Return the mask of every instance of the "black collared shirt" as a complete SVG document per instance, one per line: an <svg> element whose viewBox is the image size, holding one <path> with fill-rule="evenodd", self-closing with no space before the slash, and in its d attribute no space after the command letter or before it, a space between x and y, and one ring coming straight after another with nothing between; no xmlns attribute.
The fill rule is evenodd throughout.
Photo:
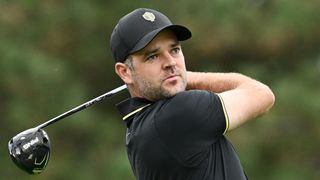
<svg viewBox="0 0 320 180"><path fill-rule="evenodd" d="M117 106L127 124L127 128L126 141L128 157L135 176L139 180L239 180L246 179L245 175L239 160L231 144L223 134L228 130L228 119L222 99L216 94L206 91L194 90L179 93L171 98L161 100L154 102L139 98L131 98L121 103Z"/></svg>

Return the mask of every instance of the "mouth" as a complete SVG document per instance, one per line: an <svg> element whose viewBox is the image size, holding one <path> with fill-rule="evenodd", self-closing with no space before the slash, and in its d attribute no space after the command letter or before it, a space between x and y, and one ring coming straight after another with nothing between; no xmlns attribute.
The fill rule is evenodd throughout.
<svg viewBox="0 0 320 180"><path fill-rule="evenodd" d="M167 76L164 80L164 81L168 81L173 82L171 81L176 81L180 75L178 74L174 74Z"/></svg>

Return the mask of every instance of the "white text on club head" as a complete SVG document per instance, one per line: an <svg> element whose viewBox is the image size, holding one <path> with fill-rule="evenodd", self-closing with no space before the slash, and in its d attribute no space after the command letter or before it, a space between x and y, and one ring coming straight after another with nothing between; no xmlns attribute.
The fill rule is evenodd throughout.
<svg viewBox="0 0 320 180"><path fill-rule="evenodd" d="M36 137L36 138L27 143L23 145L23 149L25 150L28 149L28 148L36 143L40 142L39 141L38 137Z"/></svg>

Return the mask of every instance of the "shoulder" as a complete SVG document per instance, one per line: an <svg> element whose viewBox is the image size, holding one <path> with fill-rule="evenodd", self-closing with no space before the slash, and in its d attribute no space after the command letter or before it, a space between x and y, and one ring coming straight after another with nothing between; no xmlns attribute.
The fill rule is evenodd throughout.
<svg viewBox="0 0 320 180"><path fill-rule="evenodd" d="M165 124L167 122L171 124L174 123L180 124L181 123L187 124L188 122L193 124L202 122L200 120L205 120L215 118L222 108L220 99L218 95L214 93L208 91L198 90L192 90L188 91L184 91L177 94L173 97L165 100L161 103L161 107L156 115L158 120Z"/></svg>
<svg viewBox="0 0 320 180"><path fill-rule="evenodd" d="M187 91L184 91L177 94L173 97L168 99L165 103L165 107L173 108L177 110L182 109L195 108L201 106L214 106L214 104L218 99L220 102L218 94L213 93L208 91L200 90L191 90Z"/></svg>
<svg viewBox="0 0 320 180"><path fill-rule="evenodd" d="M172 103L173 101L174 103L181 102L186 103L186 101L196 102L200 100L208 100L208 98L214 98L214 96L218 96L217 95L211 92L203 90L187 90L189 91L184 91L177 94L173 97L169 99L168 98L168 102Z"/></svg>
<svg viewBox="0 0 320 180"><path fill-rule="evenodd" d="M178 93L173 97L176 98L174 97L185 96L196 96L203 95L214 94L214 93L204 90L185 90L187 91L183 91Z"/></svg>

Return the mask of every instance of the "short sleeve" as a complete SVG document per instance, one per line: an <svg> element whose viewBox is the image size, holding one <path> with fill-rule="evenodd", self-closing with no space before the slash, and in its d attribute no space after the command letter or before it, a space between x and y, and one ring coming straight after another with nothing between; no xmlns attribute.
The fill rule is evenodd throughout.
<svg viewBox="0 0 320 180"><path fill-rule="evenodd" d="M181 162L188 166L193 166L198 164L206 155L210 146L214 144L223 134L228 129L228 120L224 110L222 99L216 94L211 92L199 90L192 90L190 91L185 91L178 94L165 102L155 117L154 124L160 139L169 151Z"/></svg>

